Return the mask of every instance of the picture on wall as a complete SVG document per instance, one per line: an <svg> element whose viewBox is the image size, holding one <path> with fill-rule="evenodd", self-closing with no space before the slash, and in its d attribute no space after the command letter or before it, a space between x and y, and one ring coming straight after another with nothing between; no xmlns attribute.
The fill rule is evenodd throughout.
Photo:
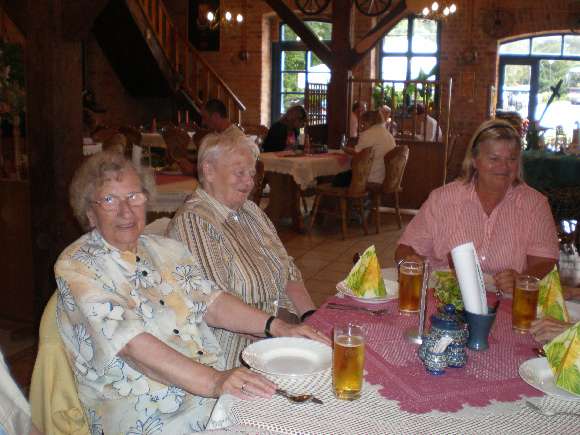
<svg viewBox="0 0 580 435"><path fill-rule="evenodd" d="M189 0L189 29L188 36L190 43L194 45L197 50L204 51L219 51L220 45L219 0ZM207 16L209 12L213 13L215 17L213 23L209 21Z"/></svg>

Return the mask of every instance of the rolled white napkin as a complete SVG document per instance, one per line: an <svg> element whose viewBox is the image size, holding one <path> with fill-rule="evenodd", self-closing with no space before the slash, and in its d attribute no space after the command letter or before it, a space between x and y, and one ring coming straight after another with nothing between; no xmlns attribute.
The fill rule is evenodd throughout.
<svg viewBox="0 0 580 435"><path fill-rule="evenodd" d="M138 167L141 165L142 155L142 147L141 147L137 145L133 145L132 150L132 160L134 165Z"/></svg>
<svg viewBox="0 0 580 435"><path fill-rule="evenodd" d="M452 249L451 253L465 308L468 311L475 314L487 314L487 306L483 276L481 269L473 243L470 242L459 246Z"/></svg>

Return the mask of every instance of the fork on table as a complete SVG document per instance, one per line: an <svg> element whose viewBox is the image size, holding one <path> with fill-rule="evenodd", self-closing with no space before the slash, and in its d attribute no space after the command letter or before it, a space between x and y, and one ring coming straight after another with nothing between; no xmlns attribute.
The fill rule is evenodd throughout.
<svg viewBox="0 0 580 435"><path fill-rule="evenodd" d="M360 311L368 313L375 316L381 316L390 313L390 309L376 309L376 310L368 308L363 307L355 306L340 304L329 302L324 308L339 310L356 311Z"/></svg>

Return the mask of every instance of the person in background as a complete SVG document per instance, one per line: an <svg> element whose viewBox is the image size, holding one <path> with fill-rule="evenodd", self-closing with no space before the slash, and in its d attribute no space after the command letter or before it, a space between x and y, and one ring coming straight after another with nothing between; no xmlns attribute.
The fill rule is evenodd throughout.
<svg viewBox="0 0 580 435"><path fill-rule="evenodd" d="M419 103L416 107L417 117L417 122L419 126L418 133L415 134L416 139L423 141L430 142L443 142L443 136L442 131L437 121L427 113L424 105Z"/></svg>
<svg viewBox="0 0 580 435"><path fill-rule="evenodd" d="M367 183L382 183L385 177L385 173L384 156L390 151L395 148L396 144L393 136L387 131L384 118L380 111L367 111L362 114L360 119L361 123L361 130L355 147L347 147L343 149L347 154L354 155L371 146L372 150L371 157L372 161ZM345 187L350 185L352 174L350 170L336 175L332 182L333 186L340 187Z"/></svg>
<svg viewBox="0 0 580 435"><path fill-rule="evenodd" d="M281 308L295 314L303 320L314 311L315 306L302 280L301 273L284 247L272 223L263 211L253 202L248 200L254 181L256 157L253 153L253 143L250 139L240 140L222 137L211 139L198 158L198 170L201 185L176 213L168 227L168 236L184 243L198 261L199 271L204 279L211 280L249 305L275 316ZM217 327L214 332L226 356L226 368L238 366L240 352L254 339Z"/></svg>
<svg viewBox="0 0 580 435"><path fill-rule="evenodd" d="M281 151L292 148L297 145L299 133L299 129L306 125L307 118L307 114L303 106L298 105L290 107L280 120L272 124L263 142L262 146L263 152L270 152Z"/></svg>
<svg viewBox="0 0 580 435"><path fill-rule="evenodd" d="M10 375L9 370L4 360L2 353L0 351L0 435L21 435L25 434L36 435L40 435L39 431L32 423L30 409L29 405L22 393Z"/></svg>
<svg viewBox="0 0 580 435"><path fill-rule="evenodd" d="M349 138L357 138L359 134L359 128L361 127L359 124L360 117L365 111L366 113L367 107L366 102L362 101L355 101L352 106L350 117L349 132Z"/></svg>
<svg viewBox="0 0 580 435"><path fill-rule="evenodd" d="M80 224L89 231L66 248L59 257L54 268L58 288L57 323L78 387L79 398L93 434L155 433L180 434L204 430L217 397L227 393L243 399L271 397L277 386L264 377L244 368L226 370L223 353L209 326L260 336L299 336L330 342L307 325L292 325L249 306L202 275L200 266L184 245L172 239L144 234L146 206L154 187L151 172L134 165L120 154L103 152L90 156L76 172L70 186L70 203Z"/></svg>
<svg viewBox="0 0 580 435"><path fill-rule="evenodd" d="M394 120L391 118L392 112L391 108L387 105L382 105L379 109L385 121L385 126L388 131L394 136L397 134L397 126Z"/></svg>
<svg viewBox="0 0 580 435"><path fill-rule="evenodd" d="M513 292L516 275L524 273L541 278L551 271L559 257L559 247L555 225L547 198L524 183L521 177L521 138L511 125L502 120L489 120L480 125L471 139L463 165L463 173L461 179L434 190L404 231L395 253L395 262L405 259L428 259L434 269L453 267L450 252L454 247L472 241L477 251L483 272L493 275L496 287L506 292Z"/></svg>
<svg viewBox="0 0 580 435"><path fill-rule="evenodd" d="M229 120L225 104L220 99L210 99L205 104L201 112L202 124L210 130L210 135L213 133L228 136L235 138L242 138L246 136L243 131Z"/></svg>

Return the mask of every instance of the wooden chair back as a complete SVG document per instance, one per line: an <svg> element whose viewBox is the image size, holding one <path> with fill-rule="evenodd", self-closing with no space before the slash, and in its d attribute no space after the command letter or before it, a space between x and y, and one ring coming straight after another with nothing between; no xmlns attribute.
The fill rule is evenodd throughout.
<svg viewBox="0 0 580 435"><path fill-rule="evenodd" d="M166 126L164 129L162 134L167 147L167 153L168 159L171 162L187 157L187 148L190 142L190 138L186 130L173 126Z"/></svg>
<svg viewBox="0 0 580 435"><path fill-rule="evenodd" d="M384 156L385 170L385 177L382 186L382 193L388 194L400 191L402 179L405 171L409 155L409 147L406 145L402 145L396 147L390 151Z"/></svg>
<svg viewBox="0 0 580 435"><path fill-rule="evenodd" d="M351 182L347 192L348 195L356 195L361 194L366 191L367 182L370 172L372 161L372 155L373 151L372 146L364 149L360 152L353 156L351 164L352 174Z"/></svg>
<svg viewBox="0 0 580 435"><path fill-rule="evenodd" d="M127 150L127 138L120 132L115 133L103 142L103 150L112 151L125 155Z"/></svg>
<svg viewBox="0 0 580 435"><path fill-rule="evenodd" d="M264 176L265 173L263 161L258 159L256 162L256 172L254 178L254 186L248 198L258 205L260 204L263 188Z"/></svg>
<svg viewBox="0 0 580 435"><path fill-rule="evenodd" d="M125 135L127 139L128 146L136 145L140 146L142 137L141 131L137 127L126 125L128 126L123 126L119 128L119 132Z"/></svg>

